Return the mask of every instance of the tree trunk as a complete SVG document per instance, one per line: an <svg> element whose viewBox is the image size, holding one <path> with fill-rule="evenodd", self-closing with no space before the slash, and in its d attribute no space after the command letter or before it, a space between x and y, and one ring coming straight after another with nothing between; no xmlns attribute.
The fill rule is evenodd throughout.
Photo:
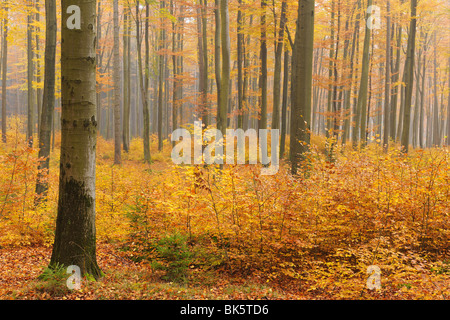
<svg viewBox="0 0 450 320"><path fill-rule="evenodd" d="M158 89L159 87L158 94L158 150L161 151L163 150L163 104L164 98L163 96L165 91L164 84L165 86L164 76L165 72L164 71L164 64L165 56L161 52L165 47L165 41L166 33L163 25L163 18L160 19L161 23L160 37L159 42L160 42L159 47L160 52L159 57L159 78ZM161 11L165 11L165 1L160 1L160 7Z"/></svg>
<svg viewBox="0 0 450 320"><path fill-rule="evenodd" d="M390 136L392 140L396 141L397 139L396 133L397 123L397 109L399 88L402 88L397 83L400 77L400 59L402 39L402 29L401 25L398 25L396 50L395 70L392 70L393 75L392 76L392 84L395 84L394 88L391 86L393 92L392 94L390 114Z"/></svg>
<svg viewBox="0 0 450 320"><path fill-rule="evenodd" d="M68 0L62 0L62 39L61 58L62 130L60 169L59 197L55 236L50 266L58 264L66 266L75 265L79 267L82 275L88 274L97 279L102 275L96 261L95 192L96 147L97 139L96 100L96 1ZM80 8L81 16L81 30L73 30L68 28L67 23L69 16L66 12L69 5L76 5Z"/></svg>
<svg viewBox="0 0 450 320"><path fill-rule="evenodd" d="M427 48L426 43L424 46L423 56L422 69L422 77L420 86L421 86L420 108L419 132L419 144L420 148L424 148L424 134L425 112L424 108L425 100L425 90L426 68L426 54ZM424 43L425 43L428 36L425 33ZM419 83L416 84L419 85Z"/></svg>
<svg viewBox="0 0 450 320"><path fill-rule="evenodd" d="M412 132L412 139L413 147L416 148L418 144L418 131L420 111L420 83L421 61L421 57L423 53L423 47L421 47L418 52L417 65L415 75L416 83L414 107L414 114Z"/></svg>
<svg viewBox="0 0 450 320"><path fill-rule="evenodd" d="M449 91L447 110L447 137L446 142L447 146L450 146L450 90ZM450 56L448 61L449 71L449 78L448 85L450 89L450 87Z"/></svg>
<svg viewBox="0 0 450 320"><path fill-rule="evenodd" d="M331 15L330 20L331 18L330 24L331 22L330 31L330 48L329 53L328 76L328 82L329 80L328 88L327 105L327 109L326 113L327 113L326 137L329 138L333 136L332 132L333 132L335 116L332 109L333 101L333 74L334 64L333 60L334 58L335 36L335 0L331 0ZM327 148L327 152L331 151L328 147Z"/></svg>
<svg viewBox="0 0 450 320"><path fill-rule="evenodd" d="M239 0L239 7L237 15L237 59L238 77L237 81L238 91L238 119L237 128L243 129L243 120L244 122L243 112L244 98L243 100L244 90L243 70L244 58L244 38L243 29L244 21L243 23L242 4L242 0Z"/></svg>
<svg viewBox="0 0 450 320"><path fill-rule="evenodd" d="M32 45L33 32L32 9L33 9L31 4L28 8L27 19L27 100L27 138L28 144L31 148L33 145L33 138L35 122L34 117L34 98L33 81L34 77L33 44Z"/></svg>
<svg viewBox="0 0 450 320"><path fill-rule="evenodd" d="M403 131L401 141L404 153L408 153L409 146L410 124L410 115L411 111L412 97L414 81L414 71L415 49L416 28L417 20L416 14L417 4L417 0L411 0L411 18L409 35L408 40L406 63L405 68L407 71L405 81L406 79L405 96L404 112L403 125Z"/></svg>
<svg viewBox="0 0 450 320"><path fill-rule="evenodd" d="M221 0L220 12L221 32L222 63L221 84L221 92L219 112L219 131L220 129L225 136L227 125L227 112L229 104L230 88L231 57L230 56L231 51L230 46L229 18L229 13L228 0Z"/></svg>
<svg viewBox="0 0 450 320"><path fill-rule="evenodd" d="M48 172L49 168L51 135L52 131L54 110L55 98L55 78L56 56L57 27L56 6L56 0L45 0L46 24L45 64L44 85L41 121L39 135L39 158L42 159L39 163L36 187L36 194L42 197L46 197L48 188L48 183L43 179Z"/></svg>
<svg viewBox="0 0 450 320"><path fill-rule="evenodd" d="M221 0L215 0L215 7L214 11L215 15L215 74L217 93L217 112L216 121L218 130L221 130L222 122L221 118L223 117L221 107L221 98L222 92L221 94L222 84L222 69L221 46L221 10L220 8L221 4ZM226 122L226 118L224 121Z"/></svg>
<svg viewBox="0 0 450 320"><path fill-rule="evenodd" d="M280 118L281 88L282 55L283 51L284 43L284 35L286 22L287 0L282 1L281 9L280 24L278 37L276 42L275 57L274 81L273 90L273 102L272 125L272 129L280 129Z"/></svg>
<svg viewBox="0 0 450 320"><path fill-rule="evenodd" d="M261 40L260 49L261 71L259 84L260 96L260 116L258 124L259 129L267 129L267 83L268 79L267 60L268 60L267 53L267 33L266 14L267 0L261 0L261 7L263 12L261 18Z"/></svg>
<svg viewBox="0 0 450 320"><path fill-rule="evenodd" d="M281 122L280 155L280 159L284 157L286 144L287 114L288 99L289 77L289 71L290 59L289 52L290 51L286 50L284 56L284 64L283 87L283 96L282 103Z"/></svg>
<svg viewBox="0 0 450 320"><path fill-rule="evenodd" d="M131 103L131 82L130 75L131 69L130 50L131 52L130 43L130 16L129 12L130 8L129 6L124 6L124 16L123 51L123 115L123 150L127 153L129 152L130 144L130 125Z"/></svg>
<svg viewBox="0 0 450 320"><path fill-rule="evenodd" d="M141 89L141 94L143 113L143 136L144 158L145 163L151 162L150 147L150 122L148 100L149 71L149 62L148 58L149 54L148 31L148 23L146 21L145 34L145 49L146 55L145 66L145 70L143 71L142 55L141 48L140 25L140 15L139 8L140 4L139 0L136 0L136 30L137 46L138 58L139 80L139 86ZM149 11L149 5L147 0L146 5L146 12L147 20L148 22Z"/></svg>
<svg viewBox="0 0 450 320"><path fill-rule="evenodd" d="M291 127L290 150L291 170L292 174L297 174L302 161L305 159L304 154L309 150L310 138L311 99L312 83L313 48L314 42L314 20L315 0L299 0L297 28L293 53L292 76L292 90L291 97L292 101L291 112Z"/></svg>
<svg viewBox="0 0 450 320"><path fill-rule="evenodd" d="M7 79L8 43L8 12L9 6L7 2L8 1L4 1L4 11L3 28L2 51L2 113L2 142L5 143L7 142L7 128L6 124L7 120L7 114L6 110L7 104Z"/></svg>
<svg viewBox="0 0 450 320"><path fill-rule="evenodd" d="M97 98L96 96L97 104L97 113L98 131L101 136L103 132L102 119L102 110L101 106L102 98L102 87L101 83L97 80ZM98 2L97 13L97 39L96 44L97 48L96 49L98 54L100 51L100 43L102 36L101 20L102 16L101 1ZM97 59L97 66L101 71L102 65L102 54L100 54Z"/></svg>
<svg viewBox="0 0 450 320"><path fill-rule="evenodd" d="M114 0L113 5L114 42L114 65L113 69L114 83L114 164L121 164L121 142L122 138L121 129L121 92L120 61L120 43L119 34L120 30L119 19L119 9L118 0Z"/></svg>
<svg viewBox="0 0 450 320"><path fill-rule="evenodd" d="M208 67L207 44L207 29L206 31L207 26L205 21L206 17L206 0L202 1L201 8L198 8L197 16L198 36L198 49L199 71L199 89L200 95L199 107L203 125L206 127L209 125L208 120L208 108L207 104L208 82Z"/></svg>
<svg viewBox="0 0 450 320"><path fill-rule="evenodd" d="M344 145L347 141L347 137L350 137L350 132L352 119L356 116L356 112L352 112L351 108L352 92L354 86L356 86L355 71L354 73L355 65L355 55L357 47L359 48L357 41L359 39L360 21L361 14L360 16L361 1L358 0L357 5L357 12L352 42L352 48L350 56L350 76L349 74L350 86L346 93L346 109L348 113L348 121L346 121L343 143ZM354 126L352 132L352 141L356 141L357 137L358 129ZM353 105L356 106L356 104Z"/></svg>
<svg viewBox="0 0 450 320"><path fill-rule="evenodd" d="M39 85L41 81L41 76L40 55L39 51L40 51L39 27L40 17L40 7L39 0L36 0L36 14L35 12L36 28L35 38L36 44L36 81ZM37 113L38 127L37 131L39 135L40 129L41 120L42 106L42 91L39 87L36 89L37 105Z"/></svg>
<svg viewBox="0 0 450 320"><path fill-rule="evenodd" d="M178 56L179 50L179 17L178 22L172 21L172 53L173 75L172 110L172 130L176 130L178 126L177 112L178 108L178 104L179 96L178 98L179 74L178 76L179 68L178 64L179 62ZM175 9L173 0L170 1L171 15L175 17ZM172 145L175 146L176 142L172 142Z"/></svg>
<svg viewBox="0 0 450 320"><path fill-rule="evenodd" d="M433 61L434 59L433 68L433 132L433 138L432 140L433 146L440 146L439 123L439 114L438 93L438 89L437 70L438 66L437 65L437 30L434 33L434 52Z"/></svg>
<svg viewBox="0 0 450 320"><path fill-rule="evenodd" d="M369 13L366 13L365 26L365 34L363 51L362 66L361 76L357 107L356 127L360 126L360 141L362 146L366 145L367 133L366 123L367 109L368 85L369 75L370 59L369 55L370 47L371 30L368 25ZM368 0L368 9L372 4L372 0ZM353 141L354 147L356 143L357 145L357 141Z"/></svg>
<svg viewBox="0 0 450 320"><path fill-rule="evenodd" d="M391 34L390 25L391 27L390 8L390 2L391 1L387 0L386 27L387 25L386 34L386 60L385 69L386 67L385 76L385 88L384 111L384 119L383 142L383 147L385 152L387 152L389 147L389 141L390 119L390 104L391 86L390 82L391 78L390 72L391 60L390 62L391 52L391 40L390 38Z"/></svg>

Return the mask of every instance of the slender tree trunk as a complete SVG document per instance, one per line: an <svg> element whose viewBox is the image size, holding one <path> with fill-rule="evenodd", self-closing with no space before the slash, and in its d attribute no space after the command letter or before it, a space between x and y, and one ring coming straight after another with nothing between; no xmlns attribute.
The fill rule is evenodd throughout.
<svg viewBox="0 0 450 320"><path fill-rule="evenodd" d="M386 48L385 81L385 87L384 110L384 119L383 142L383 147L385 152L387 152L389 147L389 140L390 118L390 104L391 86L390 82L391 78L390 72L391 60L390 62L391 52L391 38L390 40L391 33L390 26L391 28L390 7L390 0L387 0L386 25L387 26L386 33Z"/></svg>
<svg viewBox="0 0 450 320"><path fill-rule="evenodd" d="M7 120L7 114L6 110L7 104L7 73L8 51L8 12L9 6L8 1L4 0L3 5L4 14L3 25L2 51L2 113L2 142L5 143L7 142L7 128L6 124Z"/></svg>
<svg viewBox="0 0 450 320"><path fill-rule="evenodd" d="M397 126L397 132L396 134L397 140L401 140L401 136L403 131L404 108L405 100L405 87L403 84L405 84L407 80L406 81L407 73L407 68L404 67L403 73L402 80L402 85L400 85L400 101L399 120ZM406 67L406 63L405 61L405 65Z"/></svg>
<svg viewBox="0 0 450 320"><path fill-rule="evenodd" d="M329 53L328 76L329 85L328 83L327 109L327 114L326 137L329 138L333 136L332 131L334 127L334 122L335 116L332 109L333 103L333 74L334 64L333 60L334 58L335 36L335 0L331 0L331 15L330 20L331 18L330 24L331 22L330 31L330 48ZM327 152L331 151L327 146Z"/></svg>
<svg viewBox="0 0 450 320"><path fill-rule="evenodd" d="M179 89L178 90L179 82L179 64L178 66L179 61L178 57L179 51L179 17L177 23L174 20L172 23L172 55L173 73L173 77L172 108L172 129L175 130L178 126L178 117L177 119L178 111L178 101L179 99L178 95ZM171 15L175 17L175 8L173 0L170 1ZM172 145L175 146L176 142L172 142Z"/></svg>
<svg viewBox="0 0 450 320"><path fill-rule="evenodd" d="M97 14L97 39L96 44L97 48L96 48L98 56L97 62L97 66L101 71L102 65L102 54L100 54L100 43L102 36L101 20L102 16L101 1L98 1ZM103 128L102 123L103 122L102 115L102 110L101 106L102 98L102 85L98 80L97 83L97 113L98 131L101 136L103 132Z"/></svg>
<svg viewBox="0 0 450 320"><path fill-rule="evenodd" d="M130 81L131 83L130 74L131 69L130 64L131 63L130 56L130 24L129 9L130 9L127 5L124 9L124 19L123 23L124 27L123 40L123 101L123 150L127 153L129 152L130 142L130 121L131 107L130 88L131 90Z"/></svg>
<svg viewBox="0 0 450 320"><path fill-rule="evenodd" d="M396 27L398 28L397 34L396 55L395 70L393 70L392 84L396 84L396 85L392 87L393 92L392 95L390 115L390 135L392 140L397 141L396 128L397 130L397 110L399 87L401 90L401 85L397 85L400 77L400 59L402 40L402 28L400 24Z"/></svg>
<svg viewBox="0 0 450 320"><path fill-rule="evenodd" d="M114 65L113 69L114 81L114 164L121 164L121 142L122 138L121 129L121 90L120 83L121 85L120 68L120 40L119 35L120 31L119 18L119 7L118 0L114 0L113 5L113 13L114 35Z"/></svg>
<svg viewBox="0 0 450 320"><path fill-rule="evenodd" d="M244 40L243 27L244 21L243 23L242 4L242 0L239 0L239 7L237 15L237 25L238 23L237 32L237 57L238 77L237 81L238 91L238 119L237 128L243 129L243 120L244 122L243 112L244 98L243 100L244 90L243 70L244 60Z"/></svg>
<svg viewBox="0 0 450 320"><path fill-rule="evenodd" d="M35 28L36 54L36 81L39 85L41 81L41 77L40 54L40 42L39 33L40 11L40 7L39 0L36 0L36 11L35 18L36 24ZM38 126L37 131L39 135L40 129L41 120L42 104L42 91L39 86L36 90L37 104L37 120Z"/></svg>
<svg viewBox="0 0 450 320"><path fill-rule="evenodd" d="M422 63L421 57L423 53L423 48L422 46L419 50L417 61L417 65L415 75L416 83L415 87L416 87L415 95L414 108L414 114L413 123L412 134L413 138L412 139L413 147L416 148L418 144L419 121L420 113L420 83L421 61Z"/></svg>
<svg viewBox="0 0 450 320"><path fill-rule="evenodd" d="M406 63L405 68L407 71L405 81L406 79L405 96L404 112L403 125L403 131L401 141L404 153L408 153L409 146L410 124L410 115L411 111L412 97L414 81L414 71L415 49L416 28L417 20L416 14L417 4L417 0L411 0L411 18L409 35L408 40Z"/></svg>
<svg viewBox="0 0 450 320"><path fill-rule="evenodd" d="M289 79L289 73L290 57L289 52L290 51L286 50L284 56L284 64L283 87L283 97L282 102L281 123L281 127L280 158L284 158L286 144L287 114L288 99Z"/></svg>
<svg viewBox="0 0 450 320"><path fill-rule="evenodd" d="M258 124L259 129L267 129L267 89L268 75L267 62L268 58L267 41L267 31L266 14L267 0L261 0L261 7L263 12L261 18L261 41L260 49L261 71L259 83L260 97L260 116Z"/></svg>
<svg viewBox="0 0 450 320"><path fill-rule="evenodd" d="M369 75L369 69L370 63L369 56L370 46L371 30L368 25L369 13L366 13L365 26L365 34L363 51L362 66L360 85L358 97L357 110L358 114L356 120L356 126L360 128L360 141L363 147L366 143L367 135L367 127L366 123L367 109L368 85ZM368 9L372 4L372 0L368 0ZM353 141L354 145L357 144L357 141Z"/></svg>
<svg viewBox="0 0 450 320"><path fill-rule="evenodd" d="M339 54L340 37L341 15L340 6L341 2L338 0L338 8L337 15L338 19L337 24L337 30L335 48L334 56L333 58L335 62L333 64L333 82L334 80L333 89L333 100L332 104L333 120L333 134L336 140L332 143L335 144L338 138L339 122L338 120L340 112L340 108L338 106L338 100L340 100L338 97L338 69L337 62Z"/></svg>
<svg viewBox="0 0 450 320"><path fill-rule="evenodd" d="M62 0L62 46L61 50L62 130L58 213L57 214L55 236L50 266L58 264L66 266L75 265L79 267L82 275L88 274L97 279L102 275L96 261L95 194L95 180L97 131L96 110L96 49L95 45L96 31L96 1L70 0ZM69 5L76 5L80 8L81 20L81 30L68 29L67 22L70 15L66 13Z"/></svg>
<svg viewBox="0 0 450 320"><path fill-rule="evenodd" d="M348 132L350 127L350 123L349 112L350 114L349 106L350 96L348 95L349 91L346 86L342 86L341 96L343 96L343 103L341 107L340 106L341 111L340 112L343 123L342 145L346 144ZM348 54L350 43L350 38L346 35L344 40L343 59L344 63L348 63ZM350 21L352 17L348 17L345 26L345 34L348 34ZM351 72L348 73L348 79L351 79Z"/></svg>
<svg viewBox="0 0 450 320"><path fill-rule="evenodd" d="M302 161L305 159L304 154L309 150L310 138L311 101L312 83L313 50L314 38L314 22L315 0L299 0L297 28L293 53L292 76L292 88L291 127L290 150L291 170L292 174L297 174Z"/></svg>
<svg viewBox="0 0 450 320"><path fill-rule="evenodd" d="M207 26L205 21L206 17L206 0L202 1L201 8L198 8L197 16L198 36L198 49L199 71L199 88L200 96L199 107L203 125L206 127L209 125L208 120L208 108L207 104L208 82L208 67L207 44L207 38L206 40L207 32Z"/></svg>
<svg viewBox="0 0 450 320"><path fill-rule="evenodd" d="M216 119L217 125L217 129L221 130L223 113L221 109L222 83L222 69L221 46L221 8L220 10L221 4L221 0L215 0L215 11L214 9L215 15L215 74L217 93L217 114ZM224 121L226 122L226 118Z"/></svg>
<svg viewBox="0 0 450 320"><path fill-rule="evenodd" d="M344 136L343 143L344 144L346 143L347 139L350 135L351 123L353 118L356 117L356 112L352 112L351 108L352 92L354 86L356 82L354 73L355 59L356 48L358 47L357 39L359 38L360 20L361 16L360 14L361 2L362 1L358 0L357 5L357 13L355 21L355 25L352 42L352 48L350 56L350 73L349 78L350 82L350 86L346 93L347 98L346 101L346 107L348 114L348 120L346 123ZM357 140L358 129L354 126L352 132L352 142Z"/></svg>
<svg viewBox="0 0 450 320"><path fill-rule="evenodd" d="M165 66L164 62L165 58L164 54L160 53L159 56L159 80L158 89L159 87L158 94L158 150L161 151L163 150L163 112L164 94L165 90L164 85L165 85L164 76L165 72L164 71L164 66ZM159 50L161 51L165 48L166 32L162 24L160 33L160 39ZM160 1L160 7L161 11L165 10L165 1ZM163 18L161 18L161 24L163 23Z"/></svg>
<svg viewBox="0 0 450 320"><path fill-rule="evenodd" d="M176 117L178 116L180 120L180 124L183 124L183 86L184 60L183 56L184 44L184 7L183 3L180 7L180 14L178 20L179 27L178 28L178 34L177 38L179 55L177 57L177 74L181 77L176 81L177 87L177 99L176 108L174 112L176 112L177 116L173 115ZM173 125L176 129L178 126Z"/></svg>
<svg viewBox="0 0 450 320"><path fill-rule="evenodd" d="M144 162L151 162L150 147L150 122L148 100L149 70L149 54L148 31L149 4L147 0L146 5L146 15L145 40L145 70L143 71L142 55L141 48L140 25L140 13L139 7L140 5L139 0L137 0L136 5L136 24L137 46L138 56L139 82L139 86L141 89L141 94L143 113L143 135L144 157Z"/></svg>
<svg viewBox="0 0 450 320"><path fill-rule="evenodd" d="M278 37L276 41L275 58L274 80L273 91L273 102L272 125L272 129L280 129L280 107L282 91L281 90L281 78L282 64L284 41L284 36L286 21L287 4L287 0L282 1L281 9L280 24Z"/></svg>
<svg viewBox="0 0 450 320"><path fill-rule="evenodd" d="M352 144L354 148L357 146L359 137L359 124L360 114L358 110L358 79L359 69L360 35L360 23L361 17L360 10L362 5L360 0L358 3L358 10L357 8L358 13L356 18L354 38L354 44L356 44L355 53L355 62L354 64L355 68L354 75L354 79L352 79L353 101L353 107L352 116L354 124L352 127L351 138L352 136ZM363 19L364 23L366 23L365 17Z"/></svg>
<svg viewBox="0 0 450 320"><path fill-rule="evenodd" d="M221 89L220 105L219 109L220 111L219 124L220 124L219 128L225 136L227 125L227 112L229 104L230 90L230 74L231 70L230 43L229 20L229 13L228 0L221 0L221 5L220 9L221 19L220 17L221 25L221 37L222 59Z"/></svg>
<svg viewBox="0 0 450 320"><path fill-rule="evenodd" d="M447 140L446 142L447 146L450 146L450 90L449 91L447 110ZM450 87L450 56L448 61L449 71L449 78L448 85L450 89Z"/></svg>
<svg viewBox="0 0 450 320"><path fill-rule="evenodd" d="M48 172L49 168L51 135L52 131L55 99L55 77L56 55L57 28L56 5L56 0L45 0L46 22L46 33L45 56L45 67L42 112L39 136L39 158L42 159L39 163L36 187L36 194L42 197L46 197L48 188L48 183L44 178Z"/></svg>
<svg viewBox="0 0 450 320"><path fill-rule="evenodd" d="M425 113L424 107L425 101L425 91L426 69L426 56L427 46L425 45L423 54L422 71L421 87L420 108L419 133L419 142L420 148L424 148L424 135ZM424 43L426 43L427 35L428 34L425 34ZM416 84L419 85L419 83Z"/></svg>
<svg viewBox="0 0 450 320"><path fill-rule="evenodd" d="M34 71L34 65L33 56L34 58L33 49L33 25L32 12L32 5L28 5L27 22L27 79L27 107L28 105L27 114L27 138L28 144L31 148L33 145L33 139L35 122L34 117L34 91L33 87Z"/></svg>
<svg viewBox="0 0 450 320"><path fill-rule="evenodd" d="M439 120L439 112L438 93L438 89L437 70L438 66L437 65L437 31L435 31L433 40L434 42L434 52L433 61L434 59L433 68L433 128L432 133L433 131L433 137L432 142L433 146L439 146L440 142L439 127L440 129Z"/></svg>

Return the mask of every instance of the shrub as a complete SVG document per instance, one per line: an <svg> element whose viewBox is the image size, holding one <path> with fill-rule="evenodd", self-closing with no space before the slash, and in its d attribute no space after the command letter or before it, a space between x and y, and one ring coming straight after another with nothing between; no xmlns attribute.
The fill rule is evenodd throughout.
<svg viewBox="0 0 450 320"><path fill-rule="evenodd" d="M188 269L190 264L193 262L194 254L188 246L186 236L179 233L174 233L166 236L157 241L154 248L157 254L158 258L162 262L156 261L152 261L152 267L157 270L167 271L163 279L170 281L181 282L185 282Z"/></svg>

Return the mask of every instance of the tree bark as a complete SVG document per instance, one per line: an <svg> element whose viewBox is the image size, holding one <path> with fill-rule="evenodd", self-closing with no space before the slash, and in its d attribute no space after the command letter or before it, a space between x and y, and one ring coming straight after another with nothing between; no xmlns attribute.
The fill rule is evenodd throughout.
<svg viewBox="0 0 450 320"><path fill-rule="evenodd" d="M215 75L217 95L217 112L216 121L218 130L221 130L222 122L221 118L223 117L221 109L222 83L222 68L221 45L221 0L215 0L215 7L214 11L215 15ZM226 118L224 121L226 122Z"/></svg>
<svg viewBox="0 0 450 320"><path fill-rule="evenodd" d="M164 95L163 97L165 91L164 66L165 55L161 53L161 52L165 47L166 33L163 24L163 18L160 18L161 26L159 44L159 48L160 52L159 56L159 67L158 100L158 150L161 151L163 150L163 109ZM165 1L160 1L160 7L161 11L165 10ZM148 26L148 20L145 25Z"/></svg>
<svg viewBox="0 0 450 320"><path fill-rule="evenodd" d="M228 117L227 112L229 104L231 62L230 51L230 43L229 20L229 13L228 0L221 0L220 12L221 32L222 65L221 82L221 92L219 112L220 117L219 118L219 131L220 129L225 136L227 125L227 121Z"/></svg>
<svg viewBox="0 0 450 320"><path fill-rule="evenodd" d="M119 19L119 7L118 0L114 0L113 5L114 42L114 65L113 69L114 83L114 164L118 165L122 163L121 156L121 143L122 139L121 126L121 95L120 58L120 43L119 34L120 30Z"/></svg>
<svg viewBox="0 0 450 320"><path fill-rule="evenodd" d="M35 19L37 23L36 24L35 30L36 54L36 81L39 85L41 81L41 75L40 70L41 72L40 59L40 44L39 33L40 11L40 7L39 0L36 0L36 10ZM36 108L37 114L38 126L37 133L39 134L40 130L42 107L42 90L38 87L36 90L37 106L37 110Z"/></svg>
<svg viewBox="0 0 450 320"><path fill-rule="evenodd" d="M144 157L144 161L148 163L151 162L150 145L150 122L148 100L149 72L149 59L148 26L148 22L146 22L145 33L145 69L143 72L143 68L140 31L140 12L139 8L140 4L139 0L136 0L136 36L138 57L139 81L139 86L141 89L141 94L143 114L143 137ZM146 5L146 16L149 16L149 5L147 0Z"/></svg>
<svg viewBox="0 0 450 320"><path fill-rule="evenodd" d="M268 78L267 59L268 61L267 52L268 54L267 45L267 31L266 14L267 0L261 0L261 7L263 12L261 18L261 38L260 51L261 71L259 85L260 95L260 116L258 124L258 129L267 129L267 84Z"/></svg>
<svg viewBox="0 0 450 320"><path fill-rule="evenodd" d="M29 147L33 147L33 139L35 122L34 117L34 94L33 83L34 75L33 46L32 42L33 38L33 33L32 8L32 4L28 5L27 22L27 139Z"/></svg>
<svg viewBox="0 0 450 320"><path fill-rule="evenodd" d="M440 133L439 126L440 128L439 121L439 112L438 93L438 89L437 70L438 66L437 65L437 30L434 33L434 50L433 54L434 54L433 58L434 62L433 65L433 131L432 129L433 137L432 142L434 146L440 146L440 138L439 131Z"/></svg>
<svg viewBox="0 0 450 320"><path fill-rule="evenodd" d="M6 127L7 119L7 114L6 110L7 104L7 73L8 51L8 11L9 7L8 2L4 0L4 13L5 15L3 21L3 28L2 51L2 113L2 142L5 143L7 142L7 125Z"/></svg>
<svg viewBox="0 0 450 320"><path fill-rule="evenodd" d="M420 83L421 88L420 105L420 110L419 131L419 144L420 148L424 148L424 132L425 112L424 108L425 100L425 89L426 69L426 65L427 59L426 61L427 47L426 43L427 41L428 35L426 32L424 39L424 44L425 42L423 53L422 72L421 85ZM419 83L416 84L419 85Z"/></svg>
<svg viewBox="0 0 450 320"><path fill-rule="evenodd" d="M385 87L384 110L384 119L383 142L383 147L385 152L387 152L389 147L389 141L390 119L390 104L391 86L390 82L391 80L390 69L391 63L390 59L391 55L391 41L390 37L391 33L390 26L391 28L390 7L390 0L387 0L386 27L387 25L386 34L386 60L385 69L386 67L385 76Z"/></svg>
<svg viewBox="0 0 450 320"><path fill-rule="evenodd" d="M297 174L302 161L305 160L305 153L309 150L310 138L311 101L312 83L313 50L314 38L314 22L315 0L299 0L297 28L293 53L292 76L292 90L291 97L292 101L291 112L291 127L290 150L291 170L292 174Z"/></svg>
<svg viewBox="0 0 450 320"><path fill-rule="evenodd" d="M286 144L287 122L287 115L288 99L289 77L290 56L288 50L286 50L284 56L284 64L283 87L283 97L282 101L281 120L280 155L280 159L284 157Z"/></svg>
<svg viewBox="0 0 450 320"><path fill-rule="evenodd" d="M415 50L416 27L417 21L416 11L417 7L417 0L411 0L411 18L409 35L408 40L406 63L405 68L407 71L405 79L406 80L405 95L404 113L403 124L403 131L401 140L401 144L405 153L408 153L409 146L410 124L410 115L411 111L412 97L414 81L414 72Z"/></svg>
<svg viewBox="0 0 450 320"><path fill-rule="evenodd" d="M131 57L130 38L131 38L130 31L130 10L129 6L124 6L124 19L123 23L124 27L123 40L123 103L123 134L122 138L123 142L123 150L127 153L129 152L130 144L130 126L131 104L131 93L130 95L131 87L131 62L130 55Z"/></svg>
<svg viewBox="0 0 450 320"><path fill-rule="evenodd" d="M62 112L62 133L60 167L59 197L55 236L50 266L53 267L57 264L66 266L75 265L79 267L82 275L89 274L96 279L102 275L96 261L95 190L96 146L97 140L96 101L96 1L70 0L62 0L61 76ZM76 5L80 8L81 16L81 30L73 30L68 28L67 23L69 16L66 9L71 5Z"/></svg>
<svg viewBox="0 0 450 320"><path fill-rule="evenodd" d="M449 91L448 101L447 110L447 137L446 142L447 146L450 146L450 90ZM450 58L450 56L448 61L449 71L449 78L448 85L450 89Z"/></svg>
<svg viewBox="0 0 450 320"><path fill-rule="evenodd" d="M397 125L397 113L398 95L400 86L397 84L400 78L400 57L402 41L402 29L401 25L398 25L396 51L395 69L392 70L392 84L396 84L392 87L392 95L390 113L390 136L392 140L396 141L397 139L396 131Z"/></svg>
<svg viewBox="0 0 450 320"><path fill-rule="evenodd" d="M371 30L367 23L370 14L366 12L365 27L365 34L363 51L362 66L360 85L358 96L357 111L356 126L357 128L359 124L360 136L360 141L362 146L366 145L367 133L366 123L367 109L368 85L369 75L370 59L369 55L370 47ZM368 0L367 9L372 5L372 0ZM354 147L356 143L357 145L357 141L353 141Z"/></svg>
<svg viewBox="0 0 450 320"><path fill-rule="evenodd" d="M243 25L242 0L239 0L239 7L237 15L237 59L238 77L237 81L238 93L238 115L237 128L243 129L243 120L244 122L243 112L244 98L243 100L244 90L243 70L244 58L244 42Z"/></svg>
<svg viewBox="0 0 450 320"><path fill-rule="evenodd" d="M273 89L273 102L272 125L271 124L272 129L280 129L280 107L282 91L281 90L281 79L282 63L284 43L284 35L286 22L287 0L282 0L279 33L276 41L275 56L274 82Z"/></svg>
<svg viewBox="0 0 450 320"><path fill-rule="evenodd" d="M51 137L53 121L55 98L55 79L56 57L57 26L56 5L56 0L45 0L46 24L45 64L45 66L42 111L39 135L39 158L42 159L39 163L36 187L36 194L41 197L46 197L48 188L48 183L43 179L48 172L49 168L51 141Z"/></svg>
<svg viewBox="0 0 450 320"><path fill-rule="evenodd" d="M207 26L205 21L206 17L206 0L202 0L201 5L198 9L197 15L198 37L198 50L199 72L199 88L200 96L199 107L203 125L206 127L209 125L208 120L208 108L207 104L208 82L208 67L207 44L207 29L206 31Z"/></svg>

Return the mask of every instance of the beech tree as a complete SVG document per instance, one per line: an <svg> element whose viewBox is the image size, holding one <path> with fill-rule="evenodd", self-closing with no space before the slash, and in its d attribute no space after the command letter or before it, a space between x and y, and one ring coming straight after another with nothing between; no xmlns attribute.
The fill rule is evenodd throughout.
<svg viewBox="0 0 450 320"><path fill-rule="evenodd" d="M97 134L96 105L96 1L70 0L62 0L61 76L62 80L61 154L60 163L59 196L55 235L50 266L58 264L66 266L75 265L79 267L83 275L87 273L96 278L100 277L101 273L96 260L95 193L96 152Z"/></svg>
<svg viewBox="0 0 450 320"><path fill-rule="evenodd" d="M314 33L314 22L315 0L300 0L299 3L297 29L293 51L292 72L292 94L291 127L290 152L291 170L292 174L297 174L301 162L305 160L305 153L309 150L311 123L311 106L312 76Z"/></svg>
<svg viewBox="0 0 450 320"><path fill-rule="evenodd" d="M33 58L34 60L33 39L33 23L32 6L31 2L28 6L27 23L27 109L27 138L29 146L32 147L33 145L33 138L35 122L34 121L34 91L33 87L34 71L34 65Z"/></svg>
<svg viewBox="0 0 450 320"><path fill-rule="evenodd" d="M46 22L46 32L45 55L45 68L44 81L43 98L41 120L39 136L39 158L43 159L39 164L39 169L36 187L36 193L40 196L45 196L48 189L48 183L42 180L49 169L50 155L51 132L52 130L55 101L55 79L56 57L57 25L56 8L56 4L55 0L45 0Z"/></svg>
<svg viewBox="0 0 450 320"><path fill-rule="evenodd" d="M114 164L121 164L121 142L122 138L121 129L121 93L120 62L120 45L119 34L120 30L119 21L119 9L118 0L114 0L113 4L114 26L114 48L113 46L114 54L114 120L114 140L115 144L114 153Z"/></svg>
<svg viewBox="0 0 450 320"><path fill-rule="evenodd" d="M4 14L2 36L2 79L2 112L1 110L2 118L2 142L6 143L7 139L6 134L7 128L6 124L7 118L6 120L7 114L6 110L7 88L7 80L8 46L8 13L9 5L7 1L3 1L3 6Z"/></svg>
<svg viewBox="0 0 450 320"><path fill-rule="evenodd" d="M359 140L364 147L365 143L366 145L367 133L366 121L367 111L369 71L369 53L370 47L371 27L368 22L368 21L372 13L366 12L364 45L363 49L362 66L360 83L358 97L356 119L356 126L354 130L359 131L359 139L357 134L353 136L357 138L353 140L353 145L356 146ZM372 5L372 0L368 0L367 8L369 9Z"/></svg>
<svg viewBox="0 0 450 320"><path fill-rule="evenodd" d="M407 54L405 68L405 81L406 79L405 94L404 114L403 123L403 130L402 134L401 141L402 146L405 153L408 153L409 147L410 126L411 110L414 76L415 50L416 34L417 16L417 0L411 0L411 17L410 26L407 49Z"/></svg>

